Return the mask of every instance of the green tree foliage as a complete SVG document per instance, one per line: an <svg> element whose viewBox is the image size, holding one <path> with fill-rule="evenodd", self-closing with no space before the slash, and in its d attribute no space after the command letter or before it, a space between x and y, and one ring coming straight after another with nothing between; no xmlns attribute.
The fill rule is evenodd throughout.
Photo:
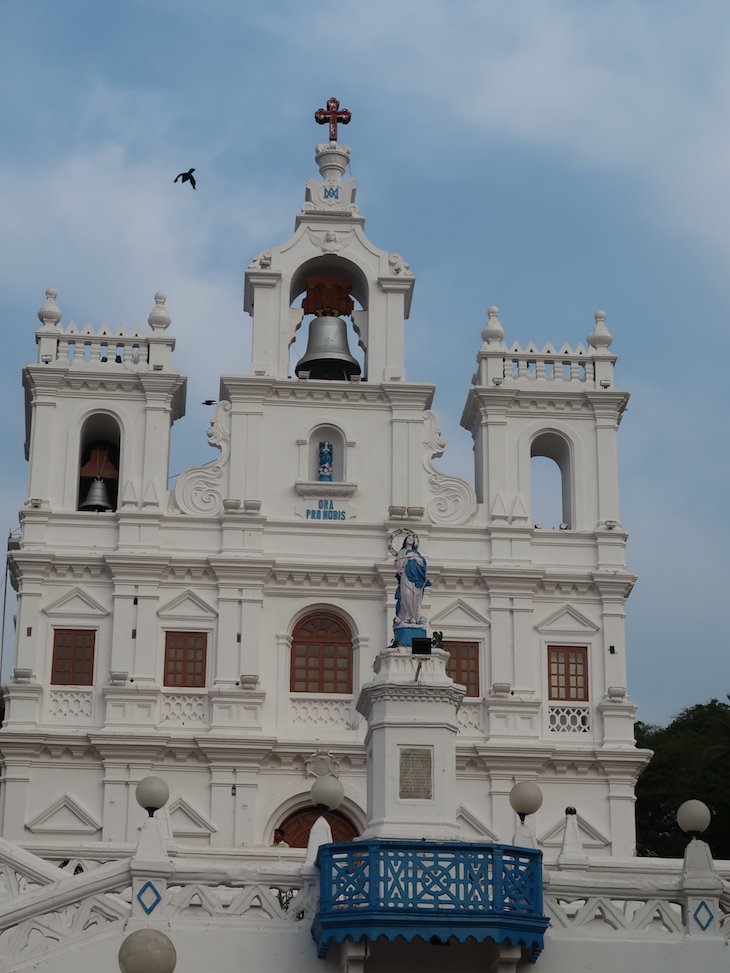
<svg viewBox="0 0 730 973"><path fill-rule="evenodd" d="M686 708L666 727L653 726L638 722L635 726L637 746L654 750L654 756L640 777L636 788L637 804L637 846L639 855L682 858L688 839L676 823L676 811L681 803L692 798L702 800L712 812L712 822L702 837L709 844L715 859L730 859L730 704L713 699L706 703Z"/></svg>

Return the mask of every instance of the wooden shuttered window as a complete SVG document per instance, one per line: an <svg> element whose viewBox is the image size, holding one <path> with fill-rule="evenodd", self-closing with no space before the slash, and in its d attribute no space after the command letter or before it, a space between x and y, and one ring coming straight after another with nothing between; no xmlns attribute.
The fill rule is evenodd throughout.
<svg viewBox="0 0 730 973"><path fill-rule="evenodd" d="M55 629L54 634L51 685L79 685L88 686L93 685L95 630Z"/></svg>
<svg viewBox="0 0 730 973"><path fill-rule="evenodd" d="M351 694L353 681L353 658L352 635L346 624L338 617L328 613L318 612L305 616L296 626L292 635L290 692Z"/></svg>
<svg viewBox="0 0 730 973"><path fill-rule="evenodd" d="M184 688L204 688L206 684L207 633L168 631L166 635L165 647L164 686Z"/></svg>
<svg viewBox="0 0 730 973"><path fill-rule="evenodd" d="M583 702L589 700L588 689L588 659L587 646L548 646L548 696L550 700L559 701L579 701Z"/></svg>
<svg viewBox="0 0 730 973"><path fill-rule="evenodd" d="M443 646L449 653L449 658L446 669L447 673L456 683L466 686L466 697L478 697L480 692L479 669L479 643L474 641L458 641L450 640L444 642Z"/></svg>

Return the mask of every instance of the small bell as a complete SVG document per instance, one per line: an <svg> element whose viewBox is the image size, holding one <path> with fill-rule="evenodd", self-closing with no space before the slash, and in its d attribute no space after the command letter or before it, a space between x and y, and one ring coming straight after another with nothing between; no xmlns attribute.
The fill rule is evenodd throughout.
<svg viewBox="0 0 730 973"><path fill-rule="evenodd" d="M79 510L86 510L100 512L108 511L113 509L112 505L109 501L109 497L106 482L100 477L96 477L90 485L85 501L80 506Z"/></svg>

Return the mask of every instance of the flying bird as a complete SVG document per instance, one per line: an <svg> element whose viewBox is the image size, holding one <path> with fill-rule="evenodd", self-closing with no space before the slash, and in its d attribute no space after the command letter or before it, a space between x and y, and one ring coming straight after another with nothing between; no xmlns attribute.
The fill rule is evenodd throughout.
<svg viewBox="0 0 730 973"><path fill-rule="evenodd" d="M216 404L217 400L212 400L208 399L210 400L203 400L201 404L206 406L210 406L214 404Z"/></svg>
<svg viewBox="0 0 730 973"><path fill-rule="evenodd" d="M195 179L192 175L196 168L191 168L186 172L182 172L177 175L174 180L175 184L182 178L182 184L189 181L194 191L196 188L196 183Z"/></svg>

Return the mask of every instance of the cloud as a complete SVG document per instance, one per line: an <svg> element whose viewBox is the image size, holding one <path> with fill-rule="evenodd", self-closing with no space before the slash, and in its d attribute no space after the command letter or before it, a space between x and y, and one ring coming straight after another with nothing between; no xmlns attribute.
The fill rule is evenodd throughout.
<svg viewBox="0 0 730 973"><path fill-rule="evenodd" d="M726 190L730 158L730 137L725 120L730 81L730 64L725 55L730 36L730 8L713 2L694 4L692 8L631 2L580 5L570 2L526 2L515 4L472 2L362 3L346 0L341 4L275 11L264 20L282 43L302 53L316 41L321 50L336 51L347 45L348 72L343 82L353 93L365 89L381 103L369 125L380 130L388 151L407 158L411 167L431 167L430 148L450 140L453 152L444 155L444 164L459 179L471 167L476 144L493 156L516 144L558 158L565 165L631 181L639 207L651 207L651 215L675 235L690 233L719 267L730 259L730 195ZM485 156L484 178L489 179L489 155ZM394 129L401 137L388 138Z"/></svg>

